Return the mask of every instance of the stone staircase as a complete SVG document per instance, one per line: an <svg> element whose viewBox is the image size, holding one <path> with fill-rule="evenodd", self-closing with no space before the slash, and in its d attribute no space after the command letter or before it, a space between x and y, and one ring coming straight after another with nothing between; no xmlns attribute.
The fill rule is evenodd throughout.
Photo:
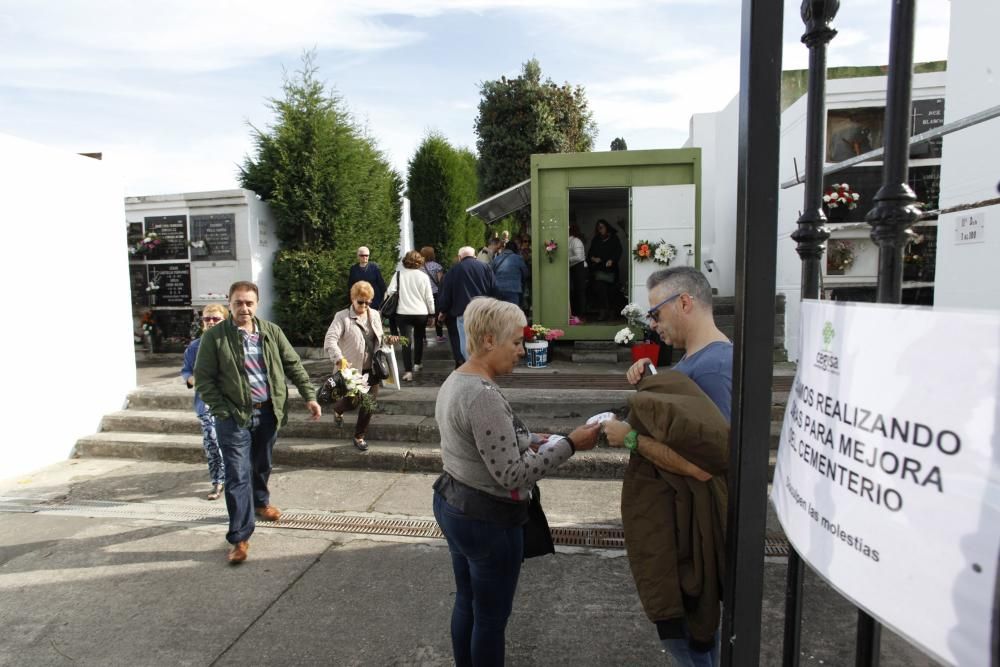
<svg viewBox="0 0 1000 667"><path fill-rule="evenodd" d="M430 472L440 471L439 431L433 416L438 388L453 368L448 343L430 345L425 351L423 370L401 391L383 389L379 397L379 413L374 416L368 430L369 451L360 453L352 444L354 413L346 414L344 426L337 427L328 412L319 423L308 421L304 405L293 387L289 423L281 430L274 453L274 464L305 467ZM632 390L623 379L629 361L584 363L561 359L573 356L571 343L562 343L556 351L555 360L547 369L530 369L524 366L497 380L514 409L532 431L543 433L567 433L595 413L611 410L622 411ZM203 462L200 427L192 409L192 394L178 377L141 386L129 394L126 409L104 416L98 433L79 439L74 450L75 457L108 457L187 462ZM601 448L577 454L555 472L560 477L608 479L621 478L627 457L622 449ZM776 360L772 386L770 453L772 470L784 407L794 374L794 365ZM305 364L316 385L329 374L329 362L306 358Z"/></svg>

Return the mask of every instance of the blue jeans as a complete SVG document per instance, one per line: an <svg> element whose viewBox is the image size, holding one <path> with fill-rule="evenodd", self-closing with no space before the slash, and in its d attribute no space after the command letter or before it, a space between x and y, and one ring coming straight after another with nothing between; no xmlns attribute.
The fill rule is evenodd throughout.
<svg viewBox="0 0 1000 667"><path fill-rule="evenodd" d="M451 620L451 636L454 660L458 667L472 666L483 667L504 665L505 643L505 628L511 612L523 555L523 530L521 526L508 528L499 524L467 518L462 511L449 504L436 492L433 501L434 515L448 542L456 584L456 594Z"/></svg>
<svg viewBox="0 0 1000 667"><path fill-rule="evenodd" d="M459 335L459 343L462 356L467 360L469 356L467 348L467 342L466 333L464 327L464 316L461 316L455 319Z"/></svg>
<svg viewBox="0 0 1000 667"><path fill-rule="evenodd" d="M207 460L210 477L213 484L223 484L225 477L225 467L222 453L218 440L215 424L215 419L205 405L201 403L204 410L197 413L200 421L203 435L203 447Z"/></svg>
<svg viewBox="0 0 1000 667"><path fill-rule="evenodd" d="M254 409L249 427L245 428L238 425L233 417L217 420L216 427L225 465L225 497L229 520L229 530L226 536L227 541L232 544L248 540L255 528L254 509L269 505L268 481L272 466L272 452L277 432L277 424L273 409L268 405L261 409Z"/></svg>
<svg viewBox="0 0 1000 667"><path fill-rule="evenodd" d="M701 653L691 649L688 642L689 636L685 628L685 638L671 639L661 639L661 644L671 659L671 664L681 667L715 667L719 666L720 642L720 630L716 630L712 649L707 652Z"/></svg>

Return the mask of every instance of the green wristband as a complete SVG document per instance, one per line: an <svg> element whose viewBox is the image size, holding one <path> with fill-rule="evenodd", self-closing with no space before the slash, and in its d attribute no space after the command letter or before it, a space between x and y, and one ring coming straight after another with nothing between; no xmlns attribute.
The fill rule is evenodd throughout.
<svg viewBox="0 0 1000 667"><path fill-rule="evenodd" d="M638 434L636 430L631 430L624 438L624 446L631 451L636 451L638 447Z"/></svg>

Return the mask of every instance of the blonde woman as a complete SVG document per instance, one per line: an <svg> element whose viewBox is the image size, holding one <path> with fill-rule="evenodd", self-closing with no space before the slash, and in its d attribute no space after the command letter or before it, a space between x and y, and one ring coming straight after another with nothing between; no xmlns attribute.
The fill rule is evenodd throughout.
<svg viewBox="0 0 1000 667"><path fill-rule="evenodd" d="M457 665L504 665L505 627L510 616L524 550L523 527L536 482L580 450L593 449L599 434L599 425L580 426L567 436L545 436L531 433L513 411L494 380L499 375L510 373L524 354L523 341L524 313L517 305L486 297L473 298L463 313L470 358L449 376L439 390L435 413L441 439L443 473L434 484L433 512L448 542L456 584L451 630L454 659Z"/></svg>
<svg viewBox="0 0 1000 667"><path fill-rule="evenodd" d="M194 401L194 409L201 423L203 435L203 446L207 460L212 489L207 496L207 500L216 500L223 494L225 475L223 459L216 432L215 421L208 407L202 399L199 392L195 390ZM194 367L201 341L201 336L190 343L184 352L184 361L181 374L188 388L194 388ZM218 304L209 304L201 311L202 333L228 318L229 314L225 306Z"/></svg>
<svg viewBox="0 0 1000 667"><path fill-rule="evenodd" d="M351 304L336 314L325 336L324 349L334 368L338 368L341 360L345 358L350 366L370 376L374 352L384 343L395 343L399 337L391 336L384 337L381 314L371 306L375 293L373 286L365 280L354 283L350 290ZM361 405L355 427L353 440L356 448L362 451L367 451L366 433L373 413ZM343 413L360 406L358 397L342 397L333 406L335 423L339 426L344 422ZM380 383L370 382L369 394L376 399Z"/></svg>

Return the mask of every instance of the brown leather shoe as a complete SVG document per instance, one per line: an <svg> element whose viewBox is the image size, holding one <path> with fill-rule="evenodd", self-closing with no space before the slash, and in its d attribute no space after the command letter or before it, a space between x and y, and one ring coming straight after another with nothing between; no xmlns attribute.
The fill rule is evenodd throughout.
<svg viewBox="0 0 1000 667"><path fill-rule="evenodd" d="M232 564L238 564L243 562L247 559L249 546L248 541L241 541L233 546L227 556L228 562Z"/></svg>
<svg viewBox="0 0 1000 667"><path fill-rule="evenodd" d="M280 518L282 513L279 509L272 505L268 505L263 507L259 507L255 509L255 515L263 520L277 522Z"/></svg>

